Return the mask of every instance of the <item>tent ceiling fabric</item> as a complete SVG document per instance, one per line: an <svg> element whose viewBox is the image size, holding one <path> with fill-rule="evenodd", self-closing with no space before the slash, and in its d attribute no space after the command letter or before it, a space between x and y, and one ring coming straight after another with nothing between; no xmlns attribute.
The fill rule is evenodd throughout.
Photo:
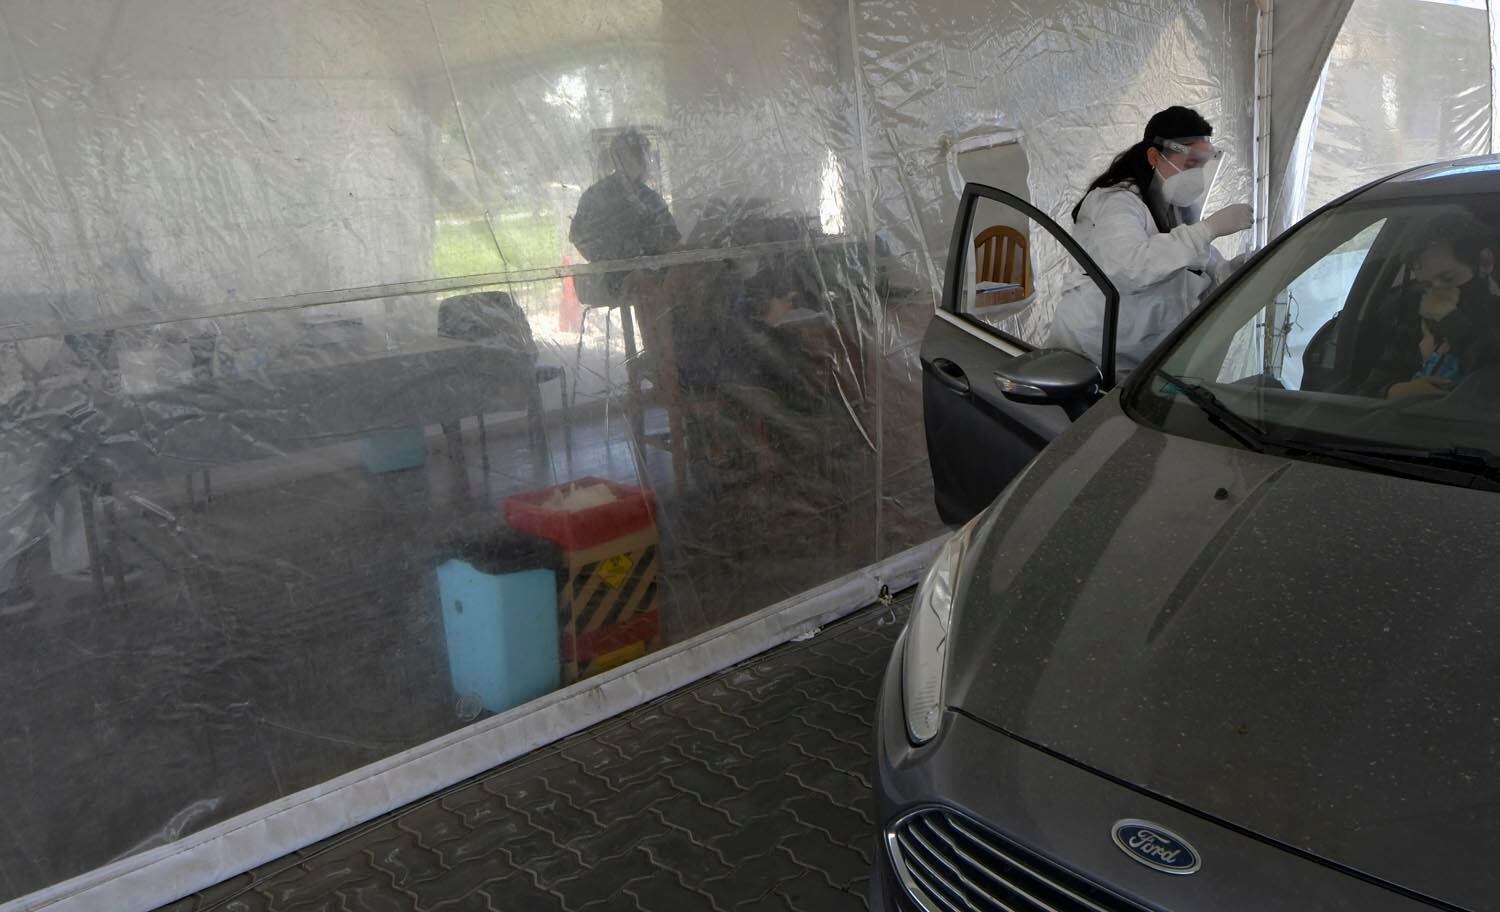
<svg viewBox="0 0 1500 912"><path fill-rule="evenodd" d="M1271 160L1269 169L1273 210L1280 204L1282 182L1287 179L1297 135L1329 54L1354 0L1276 0L1273 23L1273 51L1270 93ZM1272 211L1272 225L1284 228L1278 218L1279 212Z"/></svg>
<svg viewBox="0 0 1500 912"><path fill-rule="evenodd" d="M1487 10L1469 0L1356 0L1335 42L1316 97L1319 106L1304 120L1308 149L1304 158L1292 160L1288 172L1293 179L1305 177L1305 190L1300 199L1303 211L1310 211L1376 179L1421 164L1485 154L1491 150L1494 58ZM1300 202L1297 193L1286 194L1291 205Z"/></svg>
<svg viewBox="0 0 1500 912"><path fill-rule="evenodd" d="M17 35L35 34L38 28L51 32L44 45L20 45L24 71L31 76L69 75L124 76L139 79L291 78L326 79L442 75L444 64L457 68L525 55L556 55L600 39L616 42L657 35L661 26L662 0L617 0L604 5L586 0L491 3L480 0L317 0L268 0L256 5L195 0L50 0L45 3L0 3L0 10ZM441 55L434 41L434 23L442 37Z"/></svg>

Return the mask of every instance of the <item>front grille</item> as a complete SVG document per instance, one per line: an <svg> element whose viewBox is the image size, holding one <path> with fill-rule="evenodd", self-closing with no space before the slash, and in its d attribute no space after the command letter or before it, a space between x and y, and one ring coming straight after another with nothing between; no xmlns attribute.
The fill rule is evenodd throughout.
<svg viewBox="0 0 1500 912"><path fill-rule="evenodd" d="M930 808L902 819L887 836L893 863L908 894L926 912L1145 912L1143 907L953 812Z"/></svg>

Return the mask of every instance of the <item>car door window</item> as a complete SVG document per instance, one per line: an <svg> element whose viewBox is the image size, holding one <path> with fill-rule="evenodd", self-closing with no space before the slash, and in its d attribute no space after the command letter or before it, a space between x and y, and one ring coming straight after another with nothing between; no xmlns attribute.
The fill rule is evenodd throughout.
<svg viewBox="0 0 1500 912"><path fill-rule="evenodd" d="M1069 283L1091 283L1075 259L1064 248L1049 227L1007 202L980 196L973 202L972 215L962 241L962 282L960 292L945 304L946 308L988 328L1025 349L1048 347L1052 316L1063 288Z"/></svg>

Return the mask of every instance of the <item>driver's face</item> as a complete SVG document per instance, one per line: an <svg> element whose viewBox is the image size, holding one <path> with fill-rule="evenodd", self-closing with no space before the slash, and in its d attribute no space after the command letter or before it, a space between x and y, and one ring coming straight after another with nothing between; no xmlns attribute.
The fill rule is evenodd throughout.
<svg viewBox="0 0 1500 912"><path fill-rule="evenodd" d="M1456 288L1465 284L1474 277L1473 269L1456 258L1452 248L1444 243L1427 248L1421 253L1416 264L1417 279L1436 288Z"/></svg>

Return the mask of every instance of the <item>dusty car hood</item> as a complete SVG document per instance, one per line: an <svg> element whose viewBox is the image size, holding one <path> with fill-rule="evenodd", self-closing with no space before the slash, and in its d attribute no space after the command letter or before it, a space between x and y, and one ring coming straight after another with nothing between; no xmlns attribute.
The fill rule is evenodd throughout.
<svg viewBox="0 0 1500 912"><path fill-rule="evenodd" d="M1439 899L1477 909L1492 906L1500 886L1500 586L1500 496L1288 460L1166 435L1137 425L1108 402L1047 451L981 519L960 586L950 662L949 702L967 714L1139 787L1328 860Z"/></svg>

